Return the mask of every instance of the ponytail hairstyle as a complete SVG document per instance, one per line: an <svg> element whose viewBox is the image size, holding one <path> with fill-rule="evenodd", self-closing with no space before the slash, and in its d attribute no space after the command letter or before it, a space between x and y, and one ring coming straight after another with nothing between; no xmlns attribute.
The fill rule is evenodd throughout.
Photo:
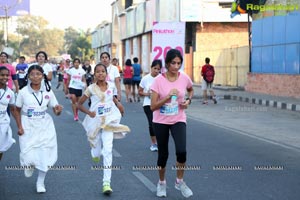
<svg viewBox="0 0 300 200"><path fill-rule="evenodd" d="M49 91L51 90L51 86L50 85L46 74L44 74L44 71L42 67L38 65L34 65L30 66L27 73L25 77L26 85L28 84L28 76L31 72L33 70L37 70L41 72L43 74L44 80L46 91L50 92Z"/></svg>
<svg viewBox="0 0 300 200"><path fill-rule="evenodd" d="M151 68L157 65L159 65L161 70L162 66L162 61L157 59L158 60L153 60L151 66Z"/></svg>

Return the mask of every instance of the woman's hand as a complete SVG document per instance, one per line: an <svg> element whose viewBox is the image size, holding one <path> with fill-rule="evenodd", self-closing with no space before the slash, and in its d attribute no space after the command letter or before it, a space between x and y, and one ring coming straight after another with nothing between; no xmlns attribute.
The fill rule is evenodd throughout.
<svg viewBox="0 0 300 200"><path fill-rule="evenodd" d="M63 106L61 105L56 105L54 108L54 112L57 116L60 115L63 109Z"/></svg>
<svg viewBox="0 0 300 200"><path fill-rule="evenodd" d="M180 104L181 108L183 109L187 109L190 104L190 100L186 100Z"/></svg>
<svg viewBox="0 0 300 200"><path fill-rule="evenodd" d="M18 129L18 135L21 136L24 134L24 131L22 127Z"/></svg>
<svg viewBox="0 0 300 200"><path fill-rule="evenodd" d="M174 88L169 91L169 95L168 95L171 99L171 96L178 96L179 91L175 88Z"/></svg>
<svg viewBox="0 0 300 200"><path fill-rule="evenodd" d="M92 118L94 118L96 116L96 112L95 111L91 112L89 110L88 115Z"/></svg>

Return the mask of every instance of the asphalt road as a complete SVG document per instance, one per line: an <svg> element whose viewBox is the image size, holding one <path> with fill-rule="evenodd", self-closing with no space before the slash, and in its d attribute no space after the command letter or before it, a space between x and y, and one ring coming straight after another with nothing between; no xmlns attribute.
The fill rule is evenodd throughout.
<svg viewBox="0 0 300 200"><path fill-rule="evenodd" d="M88 200L101 199L127 200L150 199L158 199L155 194L156 184L158 180L158 174L155 169L157 153L149 151L150 140L148 134L147 121L140 103L124 103L126 111L121 123L128 125L132 131L125 139L114 141L114 152L113 164L115 168L112 174L112 187L114 191L110 197L103 196L101 192L102 188L102 177L101 164L97 165L91 161L89 145L82 126L80 122L74 122L72 117L70 101L64 98L62 91L55 90L59 102L65 107L61 116L53 117L56 125L58 140L58 160L54 169L47 173L45 184L48 191L44 194L37 194L35 190L35 184L37 176L37 172L30 178L26 178L22 170L17 170L19 163L19 146L18 141L9 151L5 153L0 164L0 200L40 199ZM300 173L300 158L298 150L290 149L265 141L239 134L230 129L205 123L196 118L189 118L187 130L188 157L187 164L188 169L185 174L185 181L194 192L194 196L188 199L227 200L251 200L255 199L264 200L284 200L299 199L300 195L299 187L300 183L299 177ZM169 158L167 168L167 199L185 199L174 187L176 171L171 168L175 163L175 155L173 142L170 136L169 151ZM15 126L13 121L14 138L18 139ZM81 112L79 117L82 121L84 116Z"/></svg>

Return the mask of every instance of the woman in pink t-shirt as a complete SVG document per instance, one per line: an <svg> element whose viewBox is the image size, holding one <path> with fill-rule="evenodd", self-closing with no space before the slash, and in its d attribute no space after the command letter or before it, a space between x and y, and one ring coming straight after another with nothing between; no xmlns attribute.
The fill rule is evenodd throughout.
<svg viewBox="0 0 300 200"><path fill-rule="evenodd" d="M71 66L71 60L69 59L68 58L65 62L64 68L63 81L64 85L64 89L65 97L67 98L69 97L68 88L68 73L67 73Z"/></svg>
<svg viewBox="0 0 300 200"><path fill-rule="evenodd" d="M186 159L186 115L184 110L188 108L189 104L191 103L191 99L194 93L191 79L184 73L179 71L181 67L183 59L179 50L172 49L167 52L165 60L165 65L167 72L157 76L154 81L151 87L152 94L151 103L151 109L153 112L153 127L156 134L158 149L158 158L157 165L159 168L159 181L157 185L157 197L166 197L166 181L165 179L166 165L168 157L168 149L169 133L171 133L175 144L177 161L176 165L177 173L177 177L175 183L175 188L181 191L182 195L185 197L189 197L193 195L191 189L187 186L183 180L184 170Z"/></svg>

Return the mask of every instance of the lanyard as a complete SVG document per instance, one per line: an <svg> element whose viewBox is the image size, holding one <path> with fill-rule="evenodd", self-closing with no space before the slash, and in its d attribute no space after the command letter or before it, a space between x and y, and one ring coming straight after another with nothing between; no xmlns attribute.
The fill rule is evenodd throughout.
<svg viewBox="0 0 300 200"><path fill-rule="evenodd" d="M41 106L43 102L43 94L41 90L41 95L42 97L40 102L34 92L32 93L39 105Z"/></svg>
<svg viewBox="0 0 300 200"><path fill-rule="evenodd" d="M0 95L0 99L1 101L3 97L6 92L6 88L1 96Z"/></svg>

